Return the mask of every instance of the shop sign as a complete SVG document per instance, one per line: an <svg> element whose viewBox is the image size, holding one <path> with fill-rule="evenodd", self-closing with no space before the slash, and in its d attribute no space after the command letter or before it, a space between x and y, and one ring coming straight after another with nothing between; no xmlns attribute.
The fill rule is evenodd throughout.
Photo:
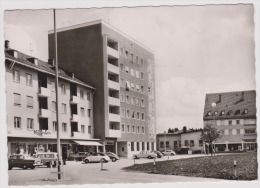
<svg viewBox="0 0 260 188"><path fill-rule="evenodd" d="M105 145L114 145L114 142L112 141L107 141L106 140Z"/></svg>
<svg viewBox="0 0 260 188"><path fill-rule="evenodd" d="M37 136L50 135L51 133L52 132L45 130L34 130L34 134L39 135Z"/></svg>

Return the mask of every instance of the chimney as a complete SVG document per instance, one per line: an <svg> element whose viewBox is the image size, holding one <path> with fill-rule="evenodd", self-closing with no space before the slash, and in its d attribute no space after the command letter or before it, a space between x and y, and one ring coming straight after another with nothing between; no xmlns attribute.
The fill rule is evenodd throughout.
<svg viewBox="0 0 260 188"><path fill-rule="evenodd" d="M9 49L10 45L10 44L9 40L5 40L5 48L8 49Z"/></svg>
<svg viewBox="0 0 260 188"><path fill-rule="evenodd" d="M55 62L54 59L48 59L48 64L52 66L55 66Z"/></svg>
<svg viewBox="0 0 260 188"><path fill-rule="evenodd" d="M38 59L33 57L29 58L26 59L35 65L38 66Z"/></svg>
<svg viewBox="0 0 260 188"><path fill-rule="evenodd" d="M187 131L187 127L185 125L183 128L183 133L186 133Z"/></svg>
<svg viewBox="0 0 260 188"><path fill-rule="evenodd" d="M75 77L74 73L71 73L71 74L72 79L76 78Z"/></svg>

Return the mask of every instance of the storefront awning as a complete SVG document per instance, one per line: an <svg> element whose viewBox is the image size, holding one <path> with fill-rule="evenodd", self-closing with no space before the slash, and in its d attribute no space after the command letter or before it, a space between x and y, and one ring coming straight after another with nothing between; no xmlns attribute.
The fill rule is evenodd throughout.
<svg viewBox="0 0 260 188"><path fill-rule="evenodd" d="M73 141L76 143L80 145L94 146L101 146L103 145L98 142L94 141Z"/></svg>

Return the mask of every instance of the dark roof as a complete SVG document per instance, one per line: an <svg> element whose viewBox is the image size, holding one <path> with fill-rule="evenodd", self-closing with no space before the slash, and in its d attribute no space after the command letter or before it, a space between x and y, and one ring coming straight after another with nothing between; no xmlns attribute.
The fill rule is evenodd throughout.
<svg viewBox="0 0 260 188"><path fill-rule="evenodd" d="M255 90L251 90L249 91L238 91L234 92L218 93L206 94L205 102L203 120L223 119L246 118L256 118L256 92ZM212 107L212 103L214 103L217 105L214 107Z"/></svg>
<svg viewBox="0 0 260 188"><path fill-rule="evenodd" d="M55 76L55 67L51 65L47 62L45 62L36 58L37 60L38 60L38 64L36 65L28 60L26 59L30 58L34 58L36 57L33 57L23 53L13 49L8 48L10 49L5 49L5 57L11 60L13 60L19 62L20 64L29 66L29 67L37 69L37 70L49 73L53 75L54 74ZM92 89L95 89L91 86L90 86L84 82L74 76L73 78L72 75L69 71L64 70L61 68L59 68L59 76L62 78L64 78L77 83L83 85ZM16 51L17 53L17 58L12 55L11 51Z"/></svg>
<svg viewBox="0 0 260 188"><path fill-rule="evenodd" d="M189 129L185 131L187 132L183 132L183 128L182 130L177 131L173 133L166 133L166 135L177 135L175 136L182 134L191 133L196 132L200 132L203 130L201 129ZM164 135L164 133L159 133L156 135Z"/></svg>

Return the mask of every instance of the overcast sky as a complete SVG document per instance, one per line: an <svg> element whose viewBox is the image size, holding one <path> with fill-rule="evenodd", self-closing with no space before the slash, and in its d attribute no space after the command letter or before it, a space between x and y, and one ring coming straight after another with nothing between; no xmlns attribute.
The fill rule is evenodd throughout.
<svg viewBox="0 0 260 188"><path fill-rule="evenodd" d="M225 92L255 89L254 29L254 7L251 5L240 5L218 5L196 6L178 6L123 8L83 9L65 9L57 11L57 16L58 28L82 23L99 19L102 19L143 44L153 50L155 55L157 127L157 133L162 132L170 127L172 128L176 127L181 128L186 125L189 128L203 128L203 114L204 102L206 93ZM4 16L5 22L4 34L6 39L10 40L11 47L23 52L44 60L48 60L48 30L53 29L53 19L52 10L24 10L22 11L6 11Z"/></svg>

